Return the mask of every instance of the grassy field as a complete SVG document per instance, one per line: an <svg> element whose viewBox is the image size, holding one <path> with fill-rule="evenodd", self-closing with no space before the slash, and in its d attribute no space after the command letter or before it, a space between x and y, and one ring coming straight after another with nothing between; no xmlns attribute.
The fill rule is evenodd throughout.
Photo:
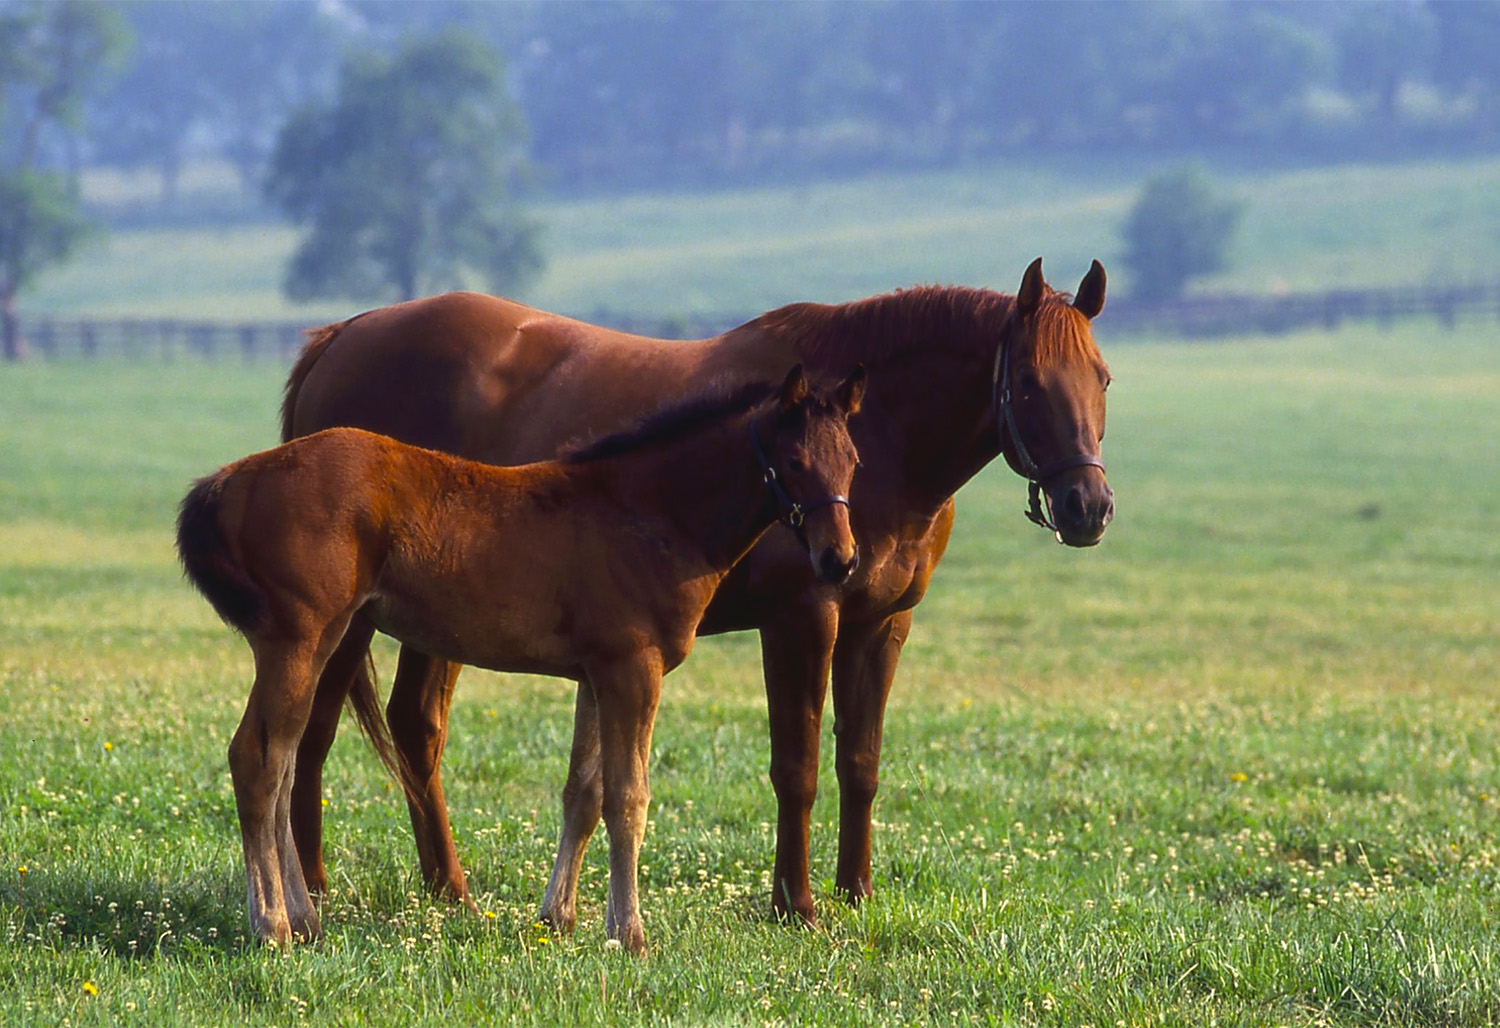
<svg viewBox="0 0 1500 1028"><path fill-rule="evenodd" d="M1042 254L1059 287L1073 287L1094 256L1105 260L1117 289L1129 290L1129 275L1119 260L1118 229L1143 179L1154 169L1106 162L1057 166L1001 162L950 172L885 175L784 187L548 201L539 204L549 268L520 298L543 308L584 317L599 310L639 315L735 318L803 299L840 301L922 282L976 284L1014 291L1029 260ZM1487 280L1500 260L1500 159L1352 166L1279 172L1216 170L1216 179L1247 204L1243 228L1227 269L1198 282L1197 289L1257 292ZM120 230L70 264L43 277L22 301L30 313L327 320L366 306L353 300L291 306L278 291L296 233L285 226L241 225L223 228Z"/></svg>
<svg viewBox="0 0 1500 1028"><path fill-rule="evenodd" d="M272 441L281 370L268 364L25 364L0 374L0 1024L519 1024L1488 1025L1500 1019L1500 480L1494 473L1500 363L1492 324L1443 335L1423 326L1225 344L1109 345L1106 314L1099 327L1115 375L1107 453L1121 514L1099 549L1066 552L1023 521L1024 485L993 466L962 493L959 529L908 647L888 723L871 903L848 910L833 897L836 785L825 766L813 854L822 928L803 932L771 921L768 896L774 814L754 637L710 639L669 679L658 727L642 888L652 955L638 962L603 947L603 846L592 847L577 936L553 938L531 922L551 858L572 706L566 683L468 672L460 687L447 765L456 834L484 915L476 918L422 898L403 805L352 730L337 742L326 783L332 881L324 942L283 955L248 944L242 867L224 751L248 691L248 652L182 582L170 548L175 505L191 477Z"/></svg>

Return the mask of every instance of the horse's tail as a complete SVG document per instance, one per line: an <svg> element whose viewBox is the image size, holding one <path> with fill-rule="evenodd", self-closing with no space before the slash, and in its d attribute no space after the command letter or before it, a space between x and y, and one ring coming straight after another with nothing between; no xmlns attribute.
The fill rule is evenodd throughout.
<svg viewBox="0 0 1500 1028"><path fill-rule="evenodd" d="M367 647L363 662L353 676L347 696L347 702L355 717L357 725L386 769L402 787L408 799L415 801L420 799L418 788L411 773L399 759L393 738L388 728L375 686L375 668L373 658ZM319 687L324 687L320 678Z"/></svg>
<svg viewBox="0 0 1500 1028"><path fill-rule="evenodd" d="M314 366L332 342L353 319L327 325L306 331L307 339L288 376L284 391L281 413L281 442L288 442L294 437L293 425L296 406L301 387Z"/></svg>
<svg viewBox="0 0 1500 1028"><path fill-rule="evenodd" d="M246 635L263 624L268 614L268 602L263 592L256 586L230 552L224 534L220 517L227 472L222 470L197 481L182 502L177 523L177 549L187 577L206 598L224 621Z"/></svg>
<svg viewBox="0 0 1500 1028"><path fill-rule="evenodd" d="M373 659L367 648L364 660L354 674L348 688L347 701L355 716L356 722L378 757L395 779L401 783L409 798L417 798L415 783L399 761L393 738L387 725L375 684L375 671ZM285 386L281 411L281 438L284 443L295 437L294 423L296 407L303 384L317 362L346 327L363 315L358 315L347 320L308 330L306 342L290 372ZM325 684L320 676L319 688L337 688L339 683Z"/></svg>

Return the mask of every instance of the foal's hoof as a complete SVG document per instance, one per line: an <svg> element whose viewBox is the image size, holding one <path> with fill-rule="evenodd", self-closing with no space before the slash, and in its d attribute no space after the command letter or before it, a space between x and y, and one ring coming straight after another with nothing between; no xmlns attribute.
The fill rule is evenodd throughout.
<svg viewBox="0 0 1500 1028"><path fill-rule="evenodd" d="M298 943L309 943L317 941L322 935L320 916L316 910L311 909L304 915L290 918L289 926L292 940Z"/></svg>
<svg viewBox="0 0 1500 1028"><path fill-rule="evenodd" d="M538 915L538 922L557 934L562 935L573 935L576 925L576 912L572 910L555 909L551 910L544 908Z"/></svg>
<svg viewBox="0 0 1500 1028"><path fill-rule="evenodd" d="M609 949L617 945L633 956L639 958L645 957L647 953L645 934L642 926L638 924L628 927L617 936L610 938L606 944Z"/></svg>

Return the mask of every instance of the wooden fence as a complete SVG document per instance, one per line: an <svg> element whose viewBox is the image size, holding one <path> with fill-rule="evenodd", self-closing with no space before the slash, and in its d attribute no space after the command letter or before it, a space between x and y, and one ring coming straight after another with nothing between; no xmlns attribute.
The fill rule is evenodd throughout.
<svg viewBox="0 0 1500 1028"><path fill-rule="evenodd" d="M1114 338L1205 338L1277 334L1309 328L1335 329L1347 321L1373 321L1384 326L1403 319L1428 318L1451 330L1462 318L1500 319L1500 284L1294 293L1282 295L1227 295L1196 297L1170 303L1148 304L1124 298L1109 302L1100 327ZM46 358L112 357L170 359L189 357L213 359L229 356L288 360L301 348L309 322L228 322L180 319L137 319L89 320L54 318L22 318L22 335L30 352ZM649 318L597 310L584 315L588 320L631 332L666 338L692 338L715 334L752 317L714 319L705 317Z"/></svg>

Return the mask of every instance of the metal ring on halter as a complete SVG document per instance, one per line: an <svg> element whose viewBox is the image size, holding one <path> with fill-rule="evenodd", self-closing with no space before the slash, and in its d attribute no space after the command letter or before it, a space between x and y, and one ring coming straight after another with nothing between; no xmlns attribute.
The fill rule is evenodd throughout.
<svg viewBox="0 0 1500 1028"><path fill-rule="evenodd" d="M1059 543L1063 542L1061 532L1052 517L1049 498L1042 492L1041 483L1073 468L1092 466L1104 471L1106 466L1098 456L1079 454L1054 461L1043 467L1038 467L1024 443L1014 416L1010 379L1010 336L1002 330L1002 339L997 351L992 378L993 401L996 411L997 432L1002 442L1005 436L1009 437L1018 468L1029 484L1029 504L1025 513L1028 520L1053 532Z"/></svg>

